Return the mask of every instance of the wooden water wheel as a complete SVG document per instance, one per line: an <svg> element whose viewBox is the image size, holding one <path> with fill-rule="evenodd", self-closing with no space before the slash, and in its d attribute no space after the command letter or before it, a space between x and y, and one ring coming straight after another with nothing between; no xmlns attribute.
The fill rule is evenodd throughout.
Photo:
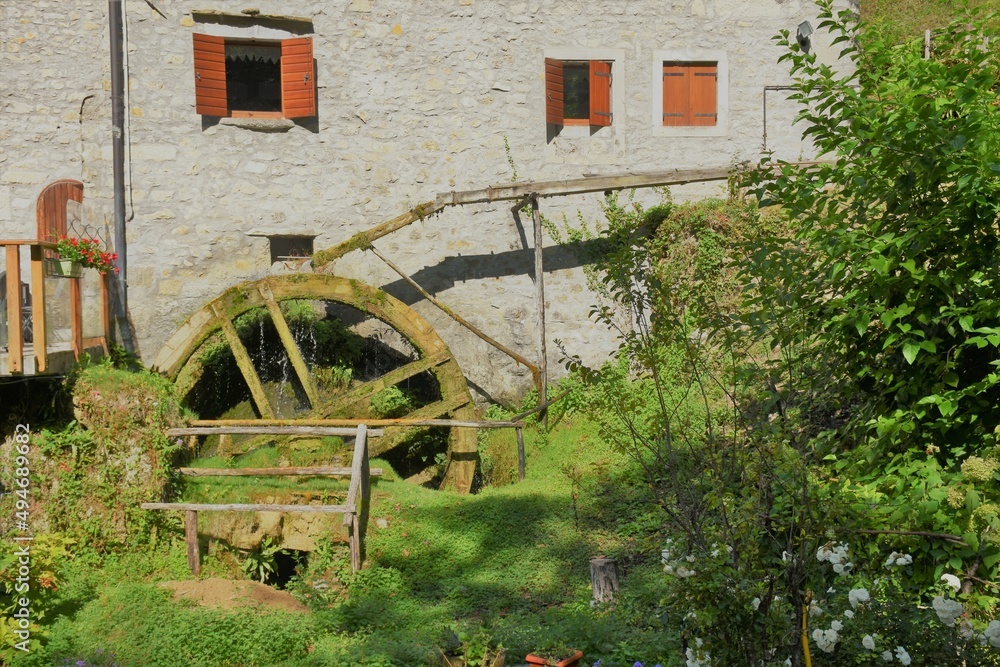
<svg viewBox="0 0 1000 667"><path fill-rule="evenodd" d="M377 394L419 376L437 385L433 399L401 416L405 419L437 419L445 417L470 421L478 418L464 376L445 343L419 314L387 293L355 280L324 274L294 274L245 283L232 287L189 317L159 352L153 367L174 381L181 399L185 400L203 377L208 351L227 345L248 388L257 417L269 419L280 417L291 425L319 418L357 418ZM410 355L385 373L353 382L333 394L321 390L314 370L287 322L283 307L295 302L344 304L387 325L409 343ZM292 416L279 414L261 379L261 358L249 352L238 330L239 318L253 312L269 317L292 370L305 406ZM475 471L477 452L476 430L469 428L451 428L442 487L468 493ZM385 437L372 446L372 456L383 455L404 442L408 428L388 429Z"/></svg>

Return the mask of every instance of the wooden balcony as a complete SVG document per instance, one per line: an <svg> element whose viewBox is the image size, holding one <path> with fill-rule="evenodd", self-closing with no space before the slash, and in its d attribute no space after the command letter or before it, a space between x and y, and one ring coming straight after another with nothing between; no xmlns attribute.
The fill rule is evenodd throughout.
<svg viewBox="0 0 1000 667"><path fill-rule="evenodd" d="M0 295L0 376L24 376L62 373L69 369L86 353L99 356L107 353L110 328L109 277L92 270L86 270L81 278L63 278L48 274L45 254L55 248L55 243L30 239L0 240L0 267L5 288Z"/></svg>

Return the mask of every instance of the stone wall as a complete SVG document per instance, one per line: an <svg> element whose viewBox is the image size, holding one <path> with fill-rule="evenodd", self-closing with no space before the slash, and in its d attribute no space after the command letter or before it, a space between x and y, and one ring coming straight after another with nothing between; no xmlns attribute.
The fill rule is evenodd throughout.
<svg viewBox="0 0 1000 667"><path fill-rule="evenodd" d="M261 13L298 16L312 20L319 115L304 121L265 124L205 118L195 112L192 33L217 30L202 11L241 12L237 5L219 0L126 0L128 87L129 188L127 194L130 305L141 354L148 362L185 317L231 284L290 269L270 262L267 234L313 234L319 250L446 191L479 188L513 179L527 180L686 167L721 167L760 157L763 87L789 82L770 37L807 19L817 26L814 3L797 0L615 0L599 3L575 1L441 0L432 4L392 0L258 0L252 6ZM43 183L68 176L86 183L85 217L93 225L111 221L111 162L107 3L99 0L35 0L0 3L0 146L0 236L34 236L34 200ZM448 209L377 242L378 247L430 291L502 342L534 357L536 337L530 218L517 221L508 203ZM712 132L687 137L655 123L656 59L664 54L721 54L728 67L728 121ZM335 263L331 270L385 288L412 305L441 332L473 384L495 399L511 398L530 384L526 372L438 312L371 255L354 252ZM613 121L609 128L567 127L555 137L545 124L543 59L547 57L613 60ZM586 288L580 257L548 240L545 249L549 336L592 361L605 358L616 342L586 317L597 297ZM768 142L783 158L809 157L780 94L769 99ZM543 199L543 211L551 218L599 217L598 195ZM557 368L560 352L550 343L550 364ZM834 59L817 33L820 57Z"/></svg>

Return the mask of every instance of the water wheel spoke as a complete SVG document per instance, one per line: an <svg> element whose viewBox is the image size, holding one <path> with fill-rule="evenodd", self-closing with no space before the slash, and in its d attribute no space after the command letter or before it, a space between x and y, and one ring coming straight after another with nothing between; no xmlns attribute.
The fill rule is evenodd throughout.
<svg viewBox="0 0 1000 667"><path fill-rule="evenodd" d="M424 406L406 415L406 419L435 419L440 418L470 403L469 395L460 395L448 399L444 399ZM430 427L386 427L383 437L370 446L370 456L379 456L401 444L406 437L414 431L429 428Z"/></svg>
<svg viewBox="0 0 1000 667"><path fill-rule="evenodd" d="M319 404L318 395L307 365L298 347L278 304L275 300L268 284L264 283L259 286L258 290L261 295L289 359L306 394L311 407L316 408Z"/></svg>
<svg viewBox="0 0 1000 667"><path fill-rule="evenodd" d="M231 349L237 364L250 390L255 403L262 417L270 419L275 418L275 414L251 359L234 326L217 305L213 304L212 309Z"/></svg>
<svg viewBox="0 0 1000 667"><path fill-rule="evenodd" d="M387 373L379 378L356 386L342 394L323 406L319 411L321 416L325 418L330 418L349 413L351 408L355 405L370 398L376 394L409 378L447 362L452 358L445 350L436 354L412 362Z"/></svg>

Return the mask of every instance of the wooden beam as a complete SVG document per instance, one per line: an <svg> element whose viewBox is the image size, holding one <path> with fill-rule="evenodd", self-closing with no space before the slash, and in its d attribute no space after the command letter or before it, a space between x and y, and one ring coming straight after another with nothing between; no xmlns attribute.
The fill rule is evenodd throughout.
<svg viewBox="0 0 1000 667"><path fill-rule="evenodd" d="M309 467L248 468L196 468L182 467L177 469L181 475L197 477L216 476L348 476L352 474L352 468L340 466L315 466ZM382 468L372 468L370 474L374 476L383 476Z"/></svg>
<svg viewBox="0 0 1000 667"><path fill-rule="evenodd" d="M503 345L463 318L443 303L431 295L397 266L382 254L373 246L369 246L369 250L385 263L425 298L447 315L470 331L479 338L526 367L531 371L534 381L538 385L540 374L539 367L529 361L511 349Z"/></svg>
<svg viewBox="0 0 1000 667"><path fill-rule="evenodd" d="M320 404L317 392L308 368L304 360L279 306L275 300L269 286L263 283L258 288L284 347L299 380L307 396L311 407L315 409Z"/></svg>
<svg viewBox="0 0 1000 667"><path fill-rule="evenodd" d="M331 248L316 252L313 256L311 265L315 268L321 268L330 262L354 250L368 248L375 240L435 213L441 210L446 204L430 201L421 204L403 214L363 232L356 234L345 241Z"/></svg>
<svg viewBox="0 0 1000 667"><path fill-rule="evenodd" d="M525 447L522 429L520 428L516 428L516 435L518 454L518 475L519 481L524 481L526 472L526 460Z"/></svg>
<svg viewBox="0 0 1000 667"><path fill-rule="evenodd" d="M255 420L190 420L190 428L215 427L247 427L256 428L277 425L298 424L304 426L346 426L355 427L361 423L370 427L409 426L448 426L474 428L512 428L524 425L520 422L512 421L480 421L424 418L397 418L395 419L345 419ZM167 434L182 435L188 433L182 429L169 429ZM370 429L367 434L371 436L378 431ZM210 433L218 433L217 429Z"/></svg>
<svg viewBox="0 0 1000 667"><path fill-rule="evenodd" d="M197 511L191 510L185 511L185 538L187 550L187 560L192 573L196 576L201 574L199 546L197 532Z"/></svg>
<svg viewBox="0 0 1000 667"><path fill-rule="evenodd" d="M141 508L148 510L212 511L243 511L266 512L292 512L315 513L336 513L355 512L354 505L317 505L257 504L240 504L170 503L141 503Z"/></svg>
<svg viewBox="0 0 1000 667"><path fill-rule="evenodd" d="M530 198L534 231L534 267L535 279L539 366L538 392L539 396L539 406L544 406L547 401L547 358L544 278L543 255L543 238L537 194L532 193ZM547 431L547 412L543 409L539 411L543 427Z"/></svg>
<svg viewBox="0 0 1000 667"><path fill-rule="evenodd" d="M33 332L33 345L35 360L35 374L45 373L48 365L47 356L46 333L46 307L44 261L43 247L32 245L30 250L31 260L32 306Z"/></svg>
<svg viewBox="0 0 1000 667"><path fill-rule="evenodd" d="M8 363L9 371L13 374L23 373L23 343L21 319L22 313L19 246L9 244L6 248L6 285L8 346Z"/></svg>
<svg viewBox="0 0 1000 667"><path fill-rule="evenodd" d="M443 350L435 354L409 363L386 374L375 380L358 385L337 396L334 400L322 406L318 413L325 415L335 414L363 400L367 399L386 388L397 384L411 377L448 361L451 357L448 350ZM367 425L371 425L369 421L362 420L356 421L353 425L363 422Z"/></svg>
<svg viewBox="0 0 1000 667"><path fill-rule="evenodd" d="M676 169L654 172L636 173L528 182L519 182L489 187L485 189L465 191L454 191L438 194L435 203L440 206L459 205L507 200L516 200L532 196L539 197L568 195L615 190L685 184L728 179L732 171L731 167L706 169Z"/></svg>
<svg viewBox="0 0 1000 667"><path fill-rule="evenodd" d="M320 426L246 426L240 425L236 426L222 425L207 427L198 426L171 428L167 430L167 436L204 435L235 435L239 434L254 435L288 435L351 436L355 435L355 428ZM379 438L384 431L378 430L368 434Z"/></svg>
<svg viewBox="0 0 1000 667"><path fill-rule="evenodd" d="M233 353L234 357L249 388L259 412L264 418L274 418L275 414L271 406L252 361L233 324L225 315L217 303L212 303L212 310Z"/></svg>
<svg viewBox="0 0 1000 667"><path fill-rule="evenodd" d="M105 340L105 347L107 347L107 340L111 337L110 310L109 279L109 273L103 273L100 278L101 319L102 325L102 335Z"/></svg>
<svg viewBox="0 0 1000 667"><path fill-rule="evenodd" d="M349 542L351 555L352 569L355 573L360 570L364 559L364 545L368 516L368 508L370 501L370 477L368 464L367 429L363 424L358 426L352 468L351 480L347 497L347 503L355 506L356 510L344 516L343 524L349 529Z"/></svg>

